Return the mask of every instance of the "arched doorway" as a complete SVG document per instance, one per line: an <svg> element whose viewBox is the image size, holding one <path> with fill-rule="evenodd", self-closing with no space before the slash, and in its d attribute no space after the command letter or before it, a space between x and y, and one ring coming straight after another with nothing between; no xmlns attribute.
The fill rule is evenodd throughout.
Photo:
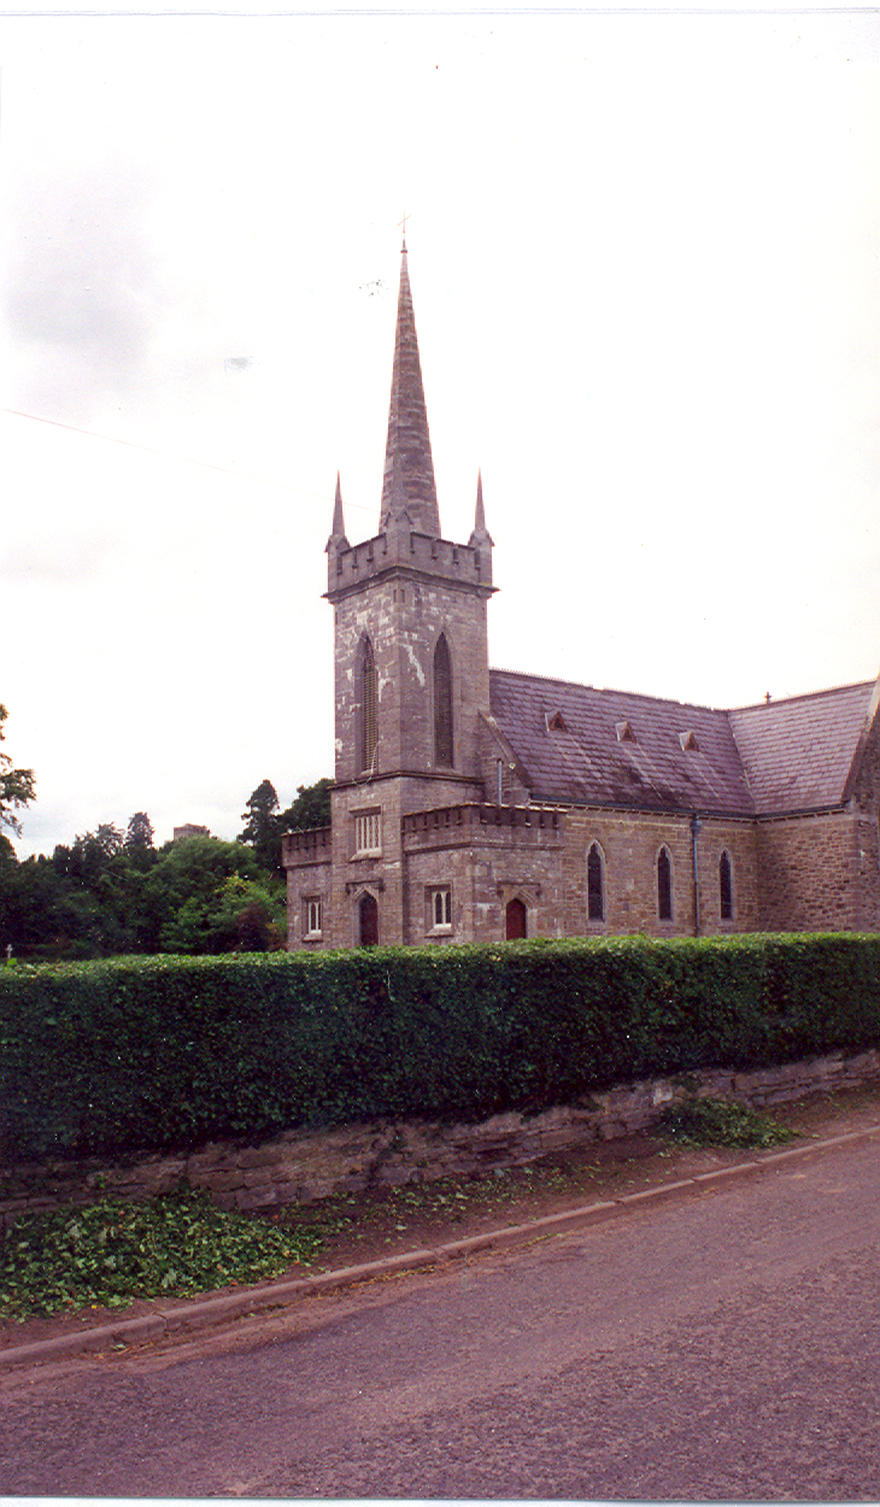
<svg viewBox="0 0 880 1507"><path fill-rule="evenodd" d="M361 946L374 946L378 944L379 937L378 910L378 903L374 896L368 892L363 894L359 902L358 912L359 916L359 941Z"/></svg>
<svg viewBox="0 0 880 1507"><path fill-rule="evenodd" d="M524 902L516 896L506 905L506 940L513 940L525 938L527 934L527 911Z"/></svg>

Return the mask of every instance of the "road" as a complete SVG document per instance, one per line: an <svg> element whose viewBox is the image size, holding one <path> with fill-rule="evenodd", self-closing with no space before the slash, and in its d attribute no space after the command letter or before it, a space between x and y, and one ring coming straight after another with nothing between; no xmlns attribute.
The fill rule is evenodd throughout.
<svg viewBox="0 0 880 1507"><path fill-rule="evenodd" d="M529 1248L301 1304L273 1320L251 1321L197 1345L98 1357L6 1377L1 1386L0 1493L41 1495L479 1497L875 1500L880 1496L880 1256L877 1239L880 1186L880 1142L875 1140L825 1153L763 1178L650 1208Z"/></svg>

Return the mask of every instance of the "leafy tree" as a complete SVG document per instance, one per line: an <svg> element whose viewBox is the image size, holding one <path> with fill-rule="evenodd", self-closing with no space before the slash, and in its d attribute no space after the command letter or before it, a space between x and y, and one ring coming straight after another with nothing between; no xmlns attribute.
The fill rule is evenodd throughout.
<svg viewBox="0 0 880 1507"><path fill-rule="evenodd" d="M231 874L211 895L191 896L161 931L163 950L187 953L215 953L233 951L265 951L282 946L285 928L285 909L283 892L255 879L246 879L238 874Z"/></svg>
<svg viewBox="0 0 880 1507"><path fill-rule="evenodd" d="M278 818L280 831L302 830L330 825L330 792L334 782L328 778L322 778L309 787L298 785L296 797L292 803Z"/></svg>
<svg viewBox="0 0 880 1507"><path fill-rule="evenodd" d="M251 904L263 906L264 945L275 945L273 929L283 931L283 890L260 868L252 848L241 842L228 843L212 837L197 837L164 846L144 883L144 900L155 918L160 951L195 953L229 951L243 946L243 924L239 920Z"/></svg>
<svg viewBox="0 0 880 1507"><path fill-rule="evenodd" d="M12 812L28 804L35 796L35 784L33 771L20 768L14 768L10 757L0 749L0 826L6 826L17 834L21 831L20 823ZM0 703L0 743L5 739L3 725L8 715L5 707Z"/></svg>
<svg viewBox="0 0 880 1507"><path fill-rule="evenodd" d="M101 875L110 869L112 859L123 851L124 836L121 830L111 823L99 824L96 832L77 835L70 851L68 871L72 877L83 880L87 885L94 886Z"/></svg>
<svg viewBox="0 0 880 1507"><path fill-rule="evenodd" d="M246 825L237 840L251 846L260 865L271 871L279 871L281 866L281 840L277 814L280 807L276 789L268 779L264 779L248 798L246 811L241 816Z"/></svg>

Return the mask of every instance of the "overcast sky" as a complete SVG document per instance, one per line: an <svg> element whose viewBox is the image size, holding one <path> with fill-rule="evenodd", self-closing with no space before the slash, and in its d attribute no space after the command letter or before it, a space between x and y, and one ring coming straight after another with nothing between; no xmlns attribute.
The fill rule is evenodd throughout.
<svg viewBox="0 0 880 1507"><path fill-rule="evenodd" d="M500 592L489 608L493 665L723 707L872 678L880 666L880 17L876 14L637 14L1 17L0 233L4 266L0 694L9 711L5 750L36 773L39 800L25 816L20 857L146 809L162 842L184 820L233 838L250 791L269 777L286 805L299 785L332 772L332 610L322 599L336 469L341 471L349 539L370 537L378 525L403 212L444 535L467 539L480 466Z"/></svg>

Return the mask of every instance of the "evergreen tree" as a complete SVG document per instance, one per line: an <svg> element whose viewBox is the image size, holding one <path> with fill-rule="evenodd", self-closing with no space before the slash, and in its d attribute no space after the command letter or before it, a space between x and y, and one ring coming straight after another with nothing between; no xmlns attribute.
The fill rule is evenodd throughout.
<svg viewBox="0 0 880 1507"><path fill-rule="evenodd" d="M238 838L239 842L246 843L252 848L260 866L272 872L278 872L281 867L281 840L278 818L279 803L277 793L271 781L264 779L247 800L247 809L241 816L246 825Z"/></svg>
<svg viewBox="0 0 880 1507"><path fill-rule="evenodd" d="M128 852L143 849L152 849L154 845L154 829L146 812L135 812L129 821L123 847Z"/></svg>

